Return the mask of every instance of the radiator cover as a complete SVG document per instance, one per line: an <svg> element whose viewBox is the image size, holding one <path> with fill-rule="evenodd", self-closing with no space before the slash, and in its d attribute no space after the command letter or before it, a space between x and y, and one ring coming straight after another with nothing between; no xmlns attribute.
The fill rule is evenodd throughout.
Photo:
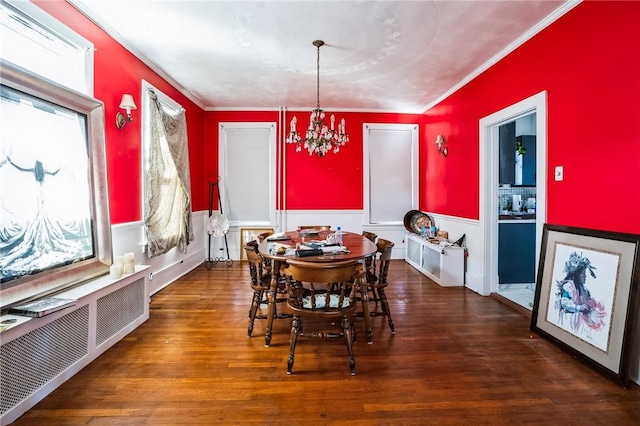
<svg viewBox="0 0 640 426"><path fill-rule="evenodd" d="M2 425L11 423L69 378L146 320L149 315L148 304L149 300L148 287L144 272L147 267L137 267L136 273L114 282L105 276L65 292L60 296L78 299L78 303L73 307L41 318L32 318L3 332L0 350L0 415Z"/></svg>

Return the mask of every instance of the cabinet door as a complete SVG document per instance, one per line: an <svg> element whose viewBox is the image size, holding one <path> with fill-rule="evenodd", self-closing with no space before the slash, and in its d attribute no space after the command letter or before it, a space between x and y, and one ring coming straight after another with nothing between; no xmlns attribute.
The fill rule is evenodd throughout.
<svg viewBox="0 0 640 426"><path fill-rule="evenodd" d="M527 152L522 156L523 160L522 175L522 185L536 185L536 136L529 135L518 136L517 140L520 140Z"/></svg>
<svg viewBox="0 0 640 426"><path fill-rule="evenodd" d="M516 130L515 121L499 127L499 184L515 184L515 134Z"/></svg>
<svg viewBox="0 0 640 426"><path fill-rule="evenodd" d="M421 244L412 238L408 237L406 240L406 259L418 266L421 265Z"/></svg>
<svg viewBox="0 0 640 426"><path fill-rule="evenodd" d="M535 282L535 223L499 223L499 252L498 271L500 284L512 284L525 283L530 284Z"/></svg>

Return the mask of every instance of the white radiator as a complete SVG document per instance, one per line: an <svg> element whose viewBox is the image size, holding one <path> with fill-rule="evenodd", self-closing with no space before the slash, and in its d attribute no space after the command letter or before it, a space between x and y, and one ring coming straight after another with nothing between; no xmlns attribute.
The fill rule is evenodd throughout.
<svg viewBox="0 0 640 426"><path fill-rule="evenodd" d="M107 276L96 279L60 294L61 297L78 299L78 303L71 308L40 318L28 318L5 315L1 318L19 318L19 323L1 333L2 344L0 348L0 412L1 424L5 425L14 421L59 386L142 323L149 317L149 293L145 272L147 268L138 266L135 273L114 281Z"/></svg>

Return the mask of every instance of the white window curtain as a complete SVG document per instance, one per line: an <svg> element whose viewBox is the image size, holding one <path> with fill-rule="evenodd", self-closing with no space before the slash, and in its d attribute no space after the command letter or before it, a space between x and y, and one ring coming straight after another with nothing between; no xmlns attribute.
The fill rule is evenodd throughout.
<svg viewBox="0 0 640 426"><path fill-rule="evenodd" d="M184 109L170 112L166 111L153 89L149 89L150 132L147 168L145 178L145 215L144 222L147 240L147 256L151 258L166 253L176 246L181 253L186 253L188 244L194 240L191 212L190 185L190 175L185 113Z"/></svg>

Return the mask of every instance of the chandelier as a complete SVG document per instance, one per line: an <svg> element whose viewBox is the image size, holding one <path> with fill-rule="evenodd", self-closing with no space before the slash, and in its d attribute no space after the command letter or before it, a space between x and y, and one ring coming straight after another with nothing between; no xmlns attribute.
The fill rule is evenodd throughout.
<svg viewBox="0 0 640 426"><path fill-rule="evenodd" d="M349 141L349 137L346 133L345 126L345 120L342 119L335 130L335 116L332 114L330 118L330 130L324 122L325 115L323 111L320 107L319 92L320 52L320 47L324 45L324 41L320 40L314 40L313 45L317 47L317 104L315 109L311 113L309 125L304 140L296 130L297 119L294 115L290 123L290 131L285 142L297 144L296 152L301 152L303 146L312 156L314 152L321 158L329 151L333 150L333 153L338 153L342 147Z"/></svg>

